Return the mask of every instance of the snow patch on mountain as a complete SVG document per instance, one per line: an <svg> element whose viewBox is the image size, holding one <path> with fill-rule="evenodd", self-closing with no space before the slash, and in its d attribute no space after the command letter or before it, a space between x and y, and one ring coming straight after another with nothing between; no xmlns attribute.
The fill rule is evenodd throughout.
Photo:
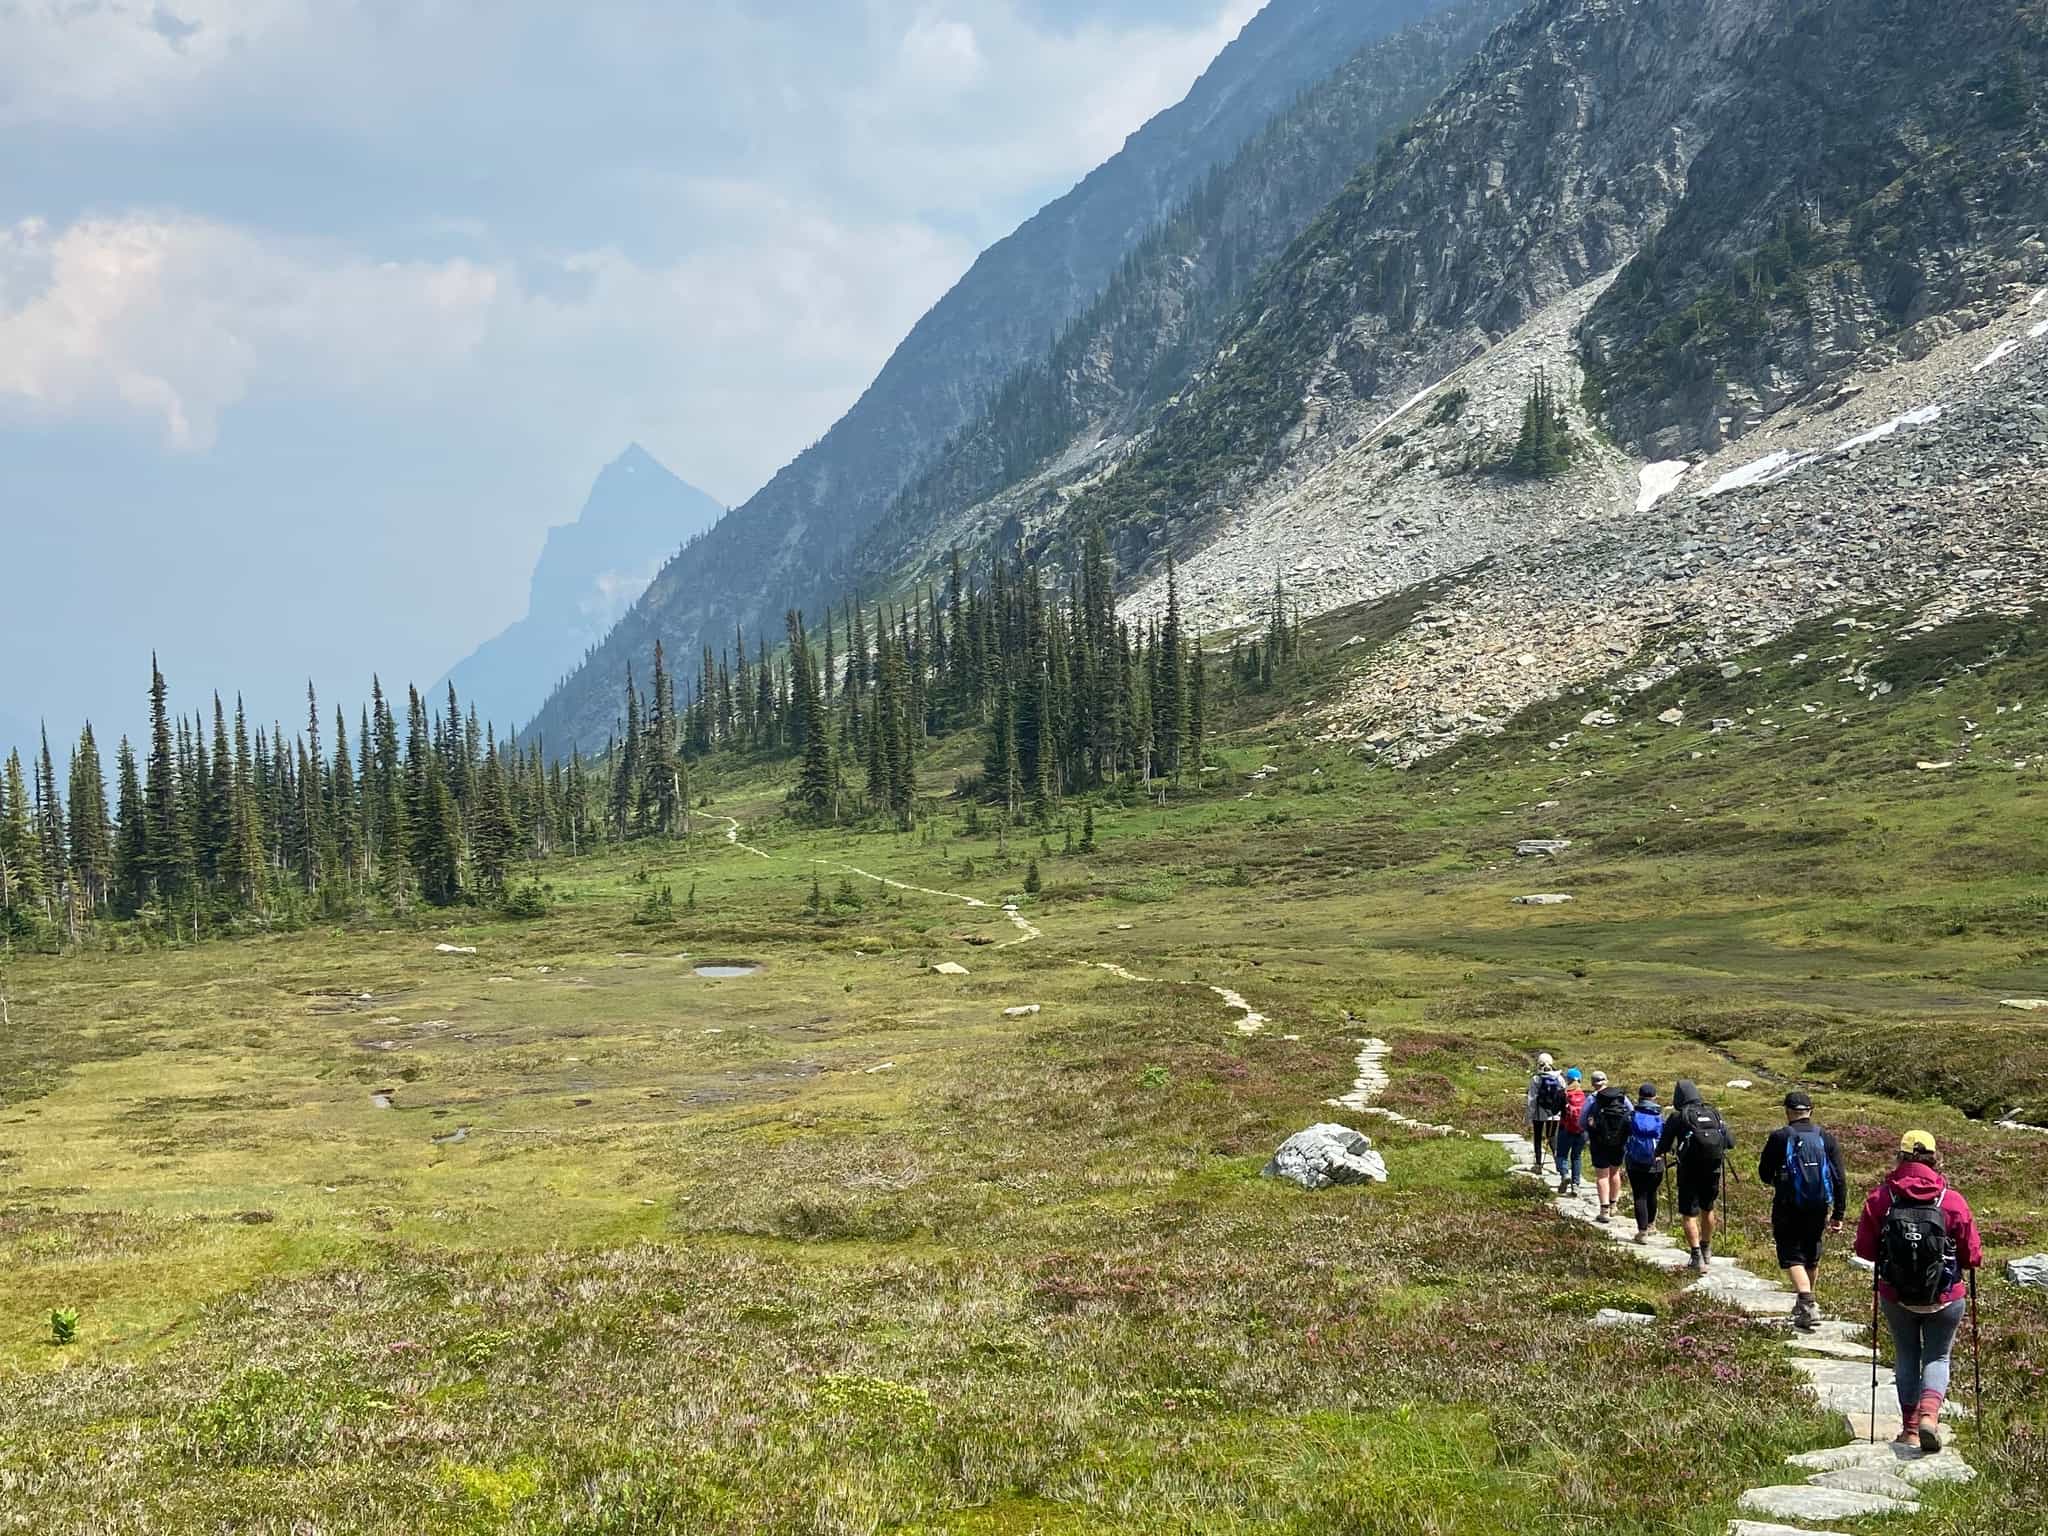
<svg viewBox="0 0 2048 1536"><path fill-rule="evenodd" d="M1812 456L1779 450L1721 476L1702 495L1709 498L1731 491L1750 487L1768 485L1785 478L1810 461Z"/></svg>
<svg viewBox="0 0 2048 1536"><path fill-rule="evenodd" d="M1944 407L1936 403L1905 412L1874 428L1850 438L1839 445L1835 452L1847 453L1877 442L1892 435L1901 429L1927 425L1940 418Z"/></svg>
<svg viewBox="0 0 2048 1536"><path fill-rule="evenodd" d="M1990 368L2018 349L2021 343L2016 339L2007 339L1996 346L1972 369L1972 373L1980 373Z"/></svg>
<svg viewBox="0 0 2048 1536"><path fill-rule="evenodd" d="M1636 512L1646 512L1675 488L1692 466L1686 460L1668 460L1648 464L1642 469L1640 490L1636 503Z"/></svg>

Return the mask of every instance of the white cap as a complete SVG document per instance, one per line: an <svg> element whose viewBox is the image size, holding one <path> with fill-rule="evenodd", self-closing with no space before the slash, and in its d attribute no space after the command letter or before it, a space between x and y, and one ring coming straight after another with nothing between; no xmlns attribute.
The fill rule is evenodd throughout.
<svg viewBox="0 0 2048 1536"><path fill-rule="evenodd" d="M1591 1073L1591 1081L1596 1084L1605 1084L1608 1079L1604 1071L1596 1070Z"/></svg>
<svg viewBox="0 0 2048 1536"><path fill-rule="evenodd" d="M1548 1069L1554 1066L1553 1058L1549 1052L1540 1052L1536 1059L1536 1064L1539 1068Z"/></svg>

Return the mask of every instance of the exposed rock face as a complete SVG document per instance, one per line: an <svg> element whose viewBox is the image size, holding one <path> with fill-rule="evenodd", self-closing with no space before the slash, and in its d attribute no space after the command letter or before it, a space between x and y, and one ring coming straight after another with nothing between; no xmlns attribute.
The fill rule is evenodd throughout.
<svg viewBox="0 0 2048 1536"><path fill-rule="evenodd" d="M505 727L518 727L538 709L548 689L581 661L646 589L662 565L688 541L712 527L724 510L712 497L677 478L636 444L601 472L575 522L551 529L533 575L527 615L452 668L429 695L438 698L449 683L487 720Z"/></svg>
<svg viewBox="0 0 2048 1536"><path fill-rule="evenodd" d="M1339 1184L1386 1181L1387 1173L1384 1161L1367 1137L1346 1127L1328 1123L1315 1125L1288 1138L1261 1172L1263 1177L1288 1179L1311 1191Z"/></svg>
<svg viewBox="0 0 2048 1536"><path fill-rule="evenodd" d="M2048 38L2022 5L1974 0L1870 0L1838 5L1803 2L1768 6L1770 25L1749 28L1741 72L1702 120L1703 140L1687 171L1685 192L1656 240L1643 249L1597 306L1586 327L1587 351L1613 427L1651 457L1714 448L1866 364L1874 345L1889 340L1893 354L1915 359L2003 308L2002 288L2039 264L2041 222L2048 217L2048 139L2014 87L2048 67Z"/></svg>
<svg viewBox="0 0 2048 1536"><path fill-rule="evenodd" d="M2048 1254L2039 1254L2008 1261L2004 1268L2005 1277L2009 1282L2020 1285L2048 1289Z"/></svg>
<svg viewBox="0 0 2048 1536"><path fill-rule="evenodd" d="M1523 0L1460 0L1437 14L1360 50L1218 169L1213 181L1140 244L1125 267L1048 354L1018 369L930 469L911 484L854 553L855 577L872 585L903 570L906 556L928 564L954 547L972 548L1006 530L1059 532L1066 499L1120 460L1153 412L1186 383L1190 370L1209 355L1235 307L1266 264L1280 254L1391 134L1424 111Z"/></svg>

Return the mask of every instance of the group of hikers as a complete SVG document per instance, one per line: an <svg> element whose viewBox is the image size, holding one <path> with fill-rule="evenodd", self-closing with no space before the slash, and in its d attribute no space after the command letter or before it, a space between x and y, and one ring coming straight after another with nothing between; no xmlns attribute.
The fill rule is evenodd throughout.
<svg viewBox="0 0 2048 1536"><path fill-rule="evenodd" d="M1591 1157L1601 1224L1611 1224L1626 1181L1639 1244L1651 1237L1667 1172L1675 1175L1676 1202L1695 1274L1708 1272L1724 1192L1736 1139L1691 1079L1677 1081L1668 1111L1648 1081L1633 1096L1596 1070L1587 1079L1576 1066L1559 1071L1548 1052L1538 1054L1527 1092L1527 1112L1538 1175L1553 1169L1561 1195L1579 1192L1583 1162ZM1982 1266L1982 1244L1970 1206L1943 1176L1934 1137L1913 1129L1901 1138L1895 1165L1865 1200L1853 1244L1856 1256L1874 1267L1874 1295L1893 1336L1902 1424L1897 1440L1933 1453L1944 1443L1940 1415L1950 1382L1950 1357L1975 1270ZM1756 1179L1773 1190L1771 1222L1777 1261L1795 1295L1792 1326L1811 1333L1822 1321L1813 1290L1826 1234L1842 1232L1849 1188L1837 1138L1814 1122L1811 1094L1796 1088L1784 1096L1785 1124L1773 1129L1761 1150Z"/></svg>

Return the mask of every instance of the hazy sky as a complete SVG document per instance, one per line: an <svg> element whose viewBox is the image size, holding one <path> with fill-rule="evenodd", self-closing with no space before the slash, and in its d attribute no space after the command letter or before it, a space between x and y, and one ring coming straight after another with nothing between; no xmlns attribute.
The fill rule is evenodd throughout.
<svg viewBox="0 0 2048 1536"><path fill-rule="evenodd" d="M1182 94L1260 0L139 0L0 0L0 595L0 728L46 714L66 738L88 711L111 732L135 726L153 645L187 708L204 688L245 688L259 713L291 712L308 675L353 705L371 668L424 683L519 612L545 527L570 518L599 467L636 438L683 477L736 504L850 404L904 332L986 246L1115 150L1127 133Z"/></svg>

